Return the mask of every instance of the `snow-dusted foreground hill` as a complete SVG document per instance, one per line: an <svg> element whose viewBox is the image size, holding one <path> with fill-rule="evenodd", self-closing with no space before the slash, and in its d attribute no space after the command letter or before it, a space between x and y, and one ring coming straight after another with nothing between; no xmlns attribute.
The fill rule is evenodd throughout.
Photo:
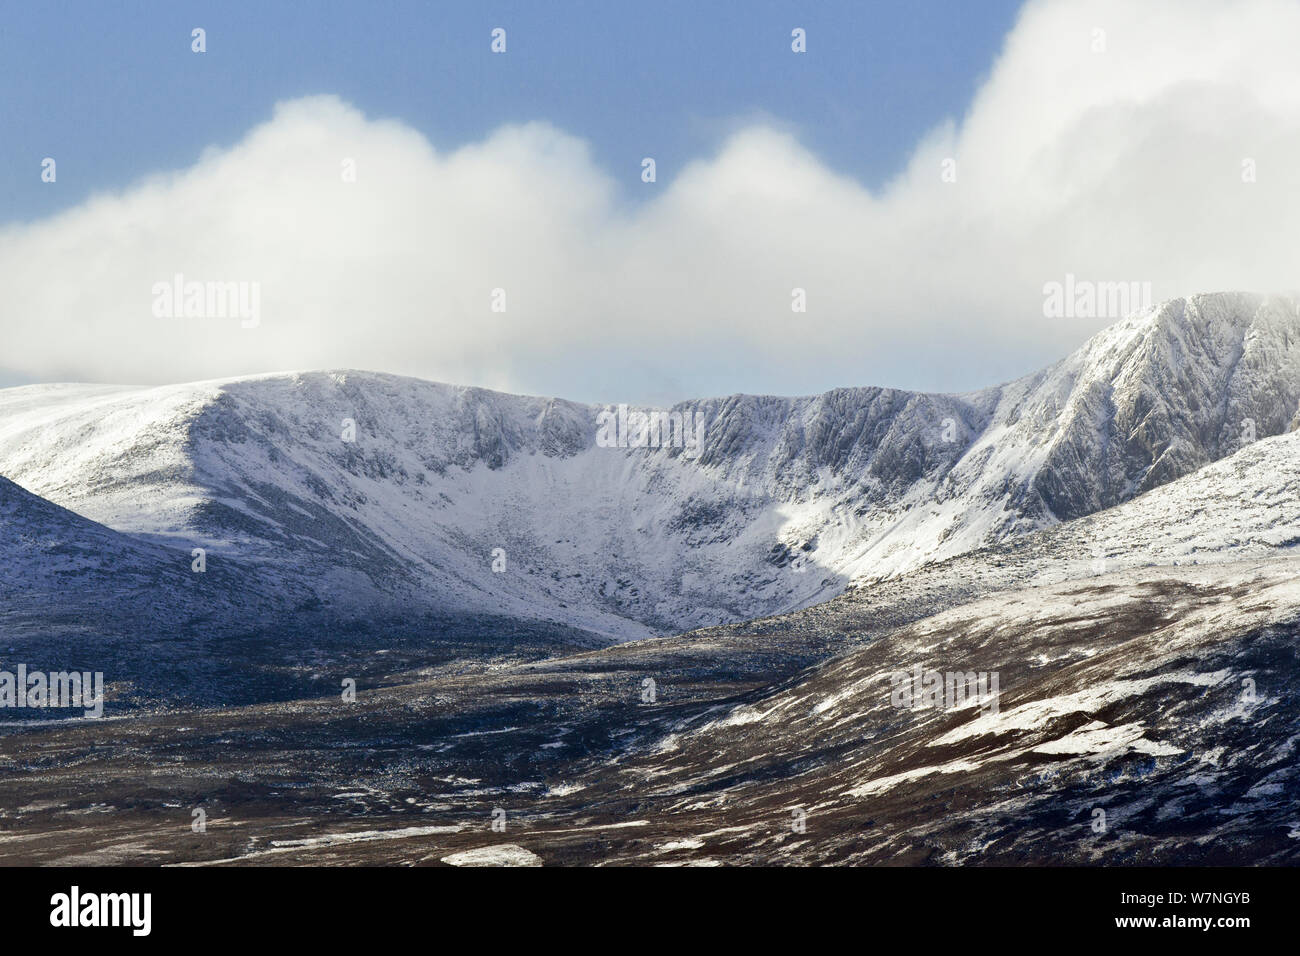
<svg viewBox="0 0 1300 956"><path fill-rule="evenodd" d="M636 791L659 836L671 833L674 859L723 862L893 864L1117 864L1296 863L1300 858L1296 635L1300 627L1300 588L1294 559L1120 572L1080 582L1007 593L961 606L904 627L738 704L695 714L620 763L612 790ZM916 671L943 674L939 707L901 693ZM955 673L973 695L953 706L948 682ZM805 814L802 831L776 825L793 807ZM648 849L628 848L628 855L649 861ZM993 687L994 697L975 697L979 686Z"/></svg>
<svg viewBox="0 0 1300 956"><path fill-rule="evenodd" d="M1283 433L1300 403L1300 321L1295 300L1220 293L1174 301L1110 327L1051 369L1006 385L958 397L875 388L841 389L811 398L730 397L685 403L673 410L704 425L703 439L654 448L602 447L596 407L358 372L288 374L156 388L55 385L0 390L0 476L137 544L165 545L187 574L192 547L206 548L208 566L315 593L325 607L359 615L413 608L551 620L624 639L776 613L828 600L854 581L878 580L1113 507L1248 447L1254 439ZM17 588L41 563L26 551L0 553ZM1233 545L1232 522L1262 507L1258 496L1215 529L1219 545ZM1249 474L1218 471L1226 499ZM1126 536L1159 535L1150 525L1113 532Z"/></svg>
<svg viewBox="0 0 1300 956"><path fill-rule="evenodd" d="M124 627L137 631L143 623L158 635L166 635L179 620L239 619L248 605L287 610L310 595L284 581L266 582L244 567L216 569L211 576L191 574L191 556L187 552L111 530L28 492L0 477L0 555L4 574L0 574L0 634L10 637L42 624L46 632L55 625L96 641L104 630Z"/></svg>

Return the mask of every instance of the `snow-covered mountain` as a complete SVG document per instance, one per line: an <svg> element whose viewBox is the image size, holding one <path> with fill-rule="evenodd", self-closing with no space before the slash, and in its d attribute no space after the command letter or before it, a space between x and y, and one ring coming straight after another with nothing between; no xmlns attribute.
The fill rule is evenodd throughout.
<svg viewBox="0 0 1300 956"><path fill-rule="evenodd" d="M505 807L517 845L547 863L1295 863L1297 634L1300 630L1300 448L1296 301L1216 294L1170 303L1109 328L1050 370L961 397L854 388L796 400L745 396L685 403L674 411L706 422L699 447L606 448L600 408L365 373L286 374L151 389L58 385L0 390L0 483L0 657L41 667L104 671L110 721L19 719L0 734L1 798L30 839L5 845L9 862L433 862L484 851L487 815ZM891 700L898 672L999 677L996 710L970 702L913 711ZM184 813L202 804L230 823L218 840L193 842ZM614 645L598 637L636 637L703 623L710 627ZM193 548L206 549L205 573L191 570ZM806 814L807 833L789 826L793 809Z"/></svg>
<svg viewBox="0 0 1300 956"><path fill-rule="evenodd" d="M879 388L839 389L807 399L739 396L682 403L673 412L704 424L703 440L656 447L604 447L599 407L360 372L295 373L153 388L53 385L0 389L0 473L35 494L140 544L163 547L187 568L191 547L207 548L209 566L302 586L339 612L413 607L547 619L624 639L756 617L824 602L853 583L885 578L1113 507L1287 429L1300 404L1300 319L1296 300L1231 293L1174 300L1105 329L1062 363L1018 381L966 395L933 395ZM0 559L24 576L31 557L14 556L5 540Z"/></svg>

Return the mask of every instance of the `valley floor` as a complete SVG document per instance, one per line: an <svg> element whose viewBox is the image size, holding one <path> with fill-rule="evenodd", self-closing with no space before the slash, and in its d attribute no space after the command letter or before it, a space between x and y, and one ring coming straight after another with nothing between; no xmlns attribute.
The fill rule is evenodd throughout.
<svg viewBox="0 0 1300 956"><path fill-rule="evenodd" d="M600 865L863 864L1294 864L1300 861L1300 713L1295 696L1300 668L1300 562L1288 557L1210 566L1144 568L1049 584L1011 580L956 597L957 568L859 588L825 605L766 621L588 650L505 652L495 645L433 662L371 642L354 704L333 691L236 705L139 707L106 719L0 725L0 864L282 865L523 863ZM913 710L891 706L891 674L914 667L999 674L999 707ZM360 661L324 656L314 664L330 688Z"/></svg>

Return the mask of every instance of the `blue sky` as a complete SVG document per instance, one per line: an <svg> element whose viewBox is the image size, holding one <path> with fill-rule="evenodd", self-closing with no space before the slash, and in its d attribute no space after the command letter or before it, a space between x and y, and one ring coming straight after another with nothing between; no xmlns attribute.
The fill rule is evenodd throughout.
<svg viewBox="0 0 1300 956"><path fill-rule="evenodd" d="M740 392L795 395L864 384L956 393L1001 383L1052 364L1132 310L1049 312L1046 291L1068 281L1148 290L1151 301L1224 290L1295 292L1294 244L1280 224L1300 219L1300 1L1263 0L920 0L916 2L600 3L237 2L10 4L0 25L5 87L0 109L0 383L71 381L158 384L299 369L365 369L593 402L656 402ZM213 288L234 282L258 300L258 320L246 324L217 309L176 316L155 299L178 276ZM490 52L492 28L507 29L508 53ZM191 53L191 28L206 29L207 52ZM790 51L792 28L807 30L807 53ZM657 159L657 182L640 181L644 156ZM58 160L57 182L40 181L45 156ZM509 310L496 310L495 289L508 291Z"/></svg>
<svg viewBox="0 0 1300 956"><path fill-rule="evenodd" d="M794 3L618 2L290 2L152 3L103 1L62 4L9 3L0 24L0 62L4 62L5 92L0 101L0 221L29 220L77 204L96 191L125 188L144 174L189 166L209 145L228 146L269 115L278 100L320 93L336 94L372 117L398 117L444 149L480 139L503 123L543 119L588 141L600 167L636 171L642 156L655 155L664 182L687 160L710 153L736 125L760 119L788 127L829 166L874 187L897 174L921 135L946 116L960 117L1014 21L1018 3L1011 0L939 0ZM46 155L58 159L58 189L40 183L39 164ZM495 57L488 50L490 29L507 28L508 54ZM790 29L807 29L809 54L789 56ZM207 30L207 54L192 54L189 36L195 25Z"/></svg>

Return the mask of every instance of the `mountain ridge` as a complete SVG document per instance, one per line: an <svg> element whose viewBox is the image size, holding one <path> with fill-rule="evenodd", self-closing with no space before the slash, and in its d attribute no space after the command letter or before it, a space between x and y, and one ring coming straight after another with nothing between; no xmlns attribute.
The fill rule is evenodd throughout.
<svg viewBox="0 0 1300 956"><path fill-rule="evenodd" d="M597 445L597 406L375 373L280 373L153 388L56 385L0 389L0 472L40 496L137 539L209 551L296 581L344 607L409 606L543 618L626 639L769 615L825 601L856 581L877 580L1112 507L1236 452L1247 418L1258 439L1285 431L1300 403L1300 320L1295 299L1221 292L1171 301L1108 327L1054 366L1008 383L954 396L861 386L796 398L739 395L677 403L672 410L703 415L707 425L697 457L681 447L604 448ZM506 569L494 574L500 548Z"/></svg>

